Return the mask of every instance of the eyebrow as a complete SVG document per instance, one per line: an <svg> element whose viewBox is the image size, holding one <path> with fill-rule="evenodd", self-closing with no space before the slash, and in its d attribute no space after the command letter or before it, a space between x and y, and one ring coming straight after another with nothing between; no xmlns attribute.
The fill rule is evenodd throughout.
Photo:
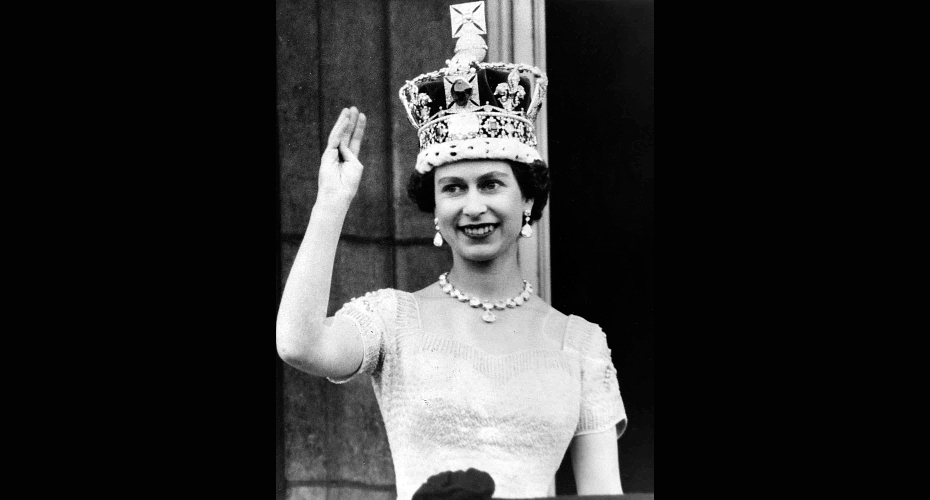
<svg viewBox="0 0 930 500"><path fill-rule="evenodd" d="M484 174L480 176L475 180L478 182L482 182L490 178L507 178L510 176L506 173L501 171L492 171ZM437 180L437 184L456 182L464 183L465 182L462 178L458 177L450 176L446 176L441 178Z"/></svg>
<svg viewBox="0 0 930 500"><path fill-rule="evenodd" d="M481 182L490 178L506 178L510 176L507 173L499 171L492 171L482 175L478 177L477 182Z"/></svg>

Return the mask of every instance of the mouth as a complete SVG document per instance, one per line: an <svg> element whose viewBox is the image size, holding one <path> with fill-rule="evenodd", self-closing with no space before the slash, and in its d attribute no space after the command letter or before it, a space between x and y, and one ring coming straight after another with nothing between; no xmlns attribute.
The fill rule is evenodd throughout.
<svg viewBox="0 0 930 500"><path fill-rule="evenodd" d="M488 223L484 224L472 224L459 226L459 229L467 236L471 238L485 238L495 231L500 224L498 223Z"/></svg>

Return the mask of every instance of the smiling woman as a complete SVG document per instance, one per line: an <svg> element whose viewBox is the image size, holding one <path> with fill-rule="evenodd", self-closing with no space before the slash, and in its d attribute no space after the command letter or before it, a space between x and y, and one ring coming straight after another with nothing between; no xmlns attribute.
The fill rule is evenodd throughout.
<svg viewBox="0 0 930 500"><path fill-rule="evenodd" d="M420 291L378 290L346 303L334 316L326 318L336 247L349 206L358 192L364 168L358 157L368 119L354 107L341 111L321 158L318 193L306 233L290 271L280 305L276 331L279 356L291 366L340 384L359 376L369 377L383 418L393 460L398 498L408 500L431 476L475 468L491 475L494 496L516 498L547 497L566 451L571 447L578 494L622 494L616 440L626 428L626 414L605 334L595 323L558 311L533 294L533 286L524 278L518 257L518 240L532 236L531 224L540 218L549 196L549 170L537 150L533 122L545 96L546 76L538 68L500 63L483 63L484 44L476 14L483 2L453 6L453 20L458 12L456 56L442 70L416 77L401 88L401 100L412 124L417 127L421 148L407 191L420 208L434 215L439 245L449 245L453 267Z"/></svg>
<svg viewBox="0 0 930 500"><path fill-rule="evenodd" d="M502 160L466 160L445 165L436 169L435 181L436 219L440 234L453 248L453 261L460 259L483 262L511 255L516 261L516 246L523 224L524 212L530 213L534 200L523 195L510 166Z"/></svg>

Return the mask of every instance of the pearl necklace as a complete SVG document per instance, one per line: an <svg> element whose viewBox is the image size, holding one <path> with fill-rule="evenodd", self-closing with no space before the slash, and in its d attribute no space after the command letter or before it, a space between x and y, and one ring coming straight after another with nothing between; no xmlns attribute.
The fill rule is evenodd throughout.
<svg viewBox="0 0 930 500"><path fill-rule="evenodd" d="M495 302L487 301L475 297L471 297L457 289L447 280L448 272L439 275L439 285L443 292L462 302L467 302L471 307L475 308L482 307L485 311L482 317L483 321L490 323L494 322L497 318L492 312L493 309L503 310L508 307L513 308L520 306L530 299L533 289L531 284L524 280L524 289L520 294L515 297Z"/></svg>

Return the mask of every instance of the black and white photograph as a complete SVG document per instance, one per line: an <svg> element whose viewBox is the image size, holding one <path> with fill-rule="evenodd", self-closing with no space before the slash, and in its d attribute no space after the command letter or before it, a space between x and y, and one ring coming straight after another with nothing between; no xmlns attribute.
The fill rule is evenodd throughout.
<svg viewBox="0 0 930 500"><path fill-rule="evenodd" d="M654 0L277 0L276 5L276 84L278 227L276 345L276 498L280 500L428 500L576 498L654 499Z"/></svg>

